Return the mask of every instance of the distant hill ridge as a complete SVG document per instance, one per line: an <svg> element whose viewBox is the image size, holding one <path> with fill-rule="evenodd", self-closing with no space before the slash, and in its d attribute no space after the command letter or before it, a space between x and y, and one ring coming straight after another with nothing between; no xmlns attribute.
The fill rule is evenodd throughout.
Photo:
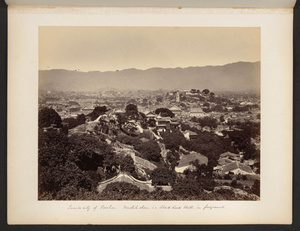
<svg viewBox="0 0 300 231"><path fill-rule="evenodd" d="M94 91L105 88L113 88L123 90L129 89L134 90L152 90L163 89L168 90L181 89L202 89L207 88L216 91L243 91L260 92L260 62L238 62L219 66L211 66L178 68L161 68L157 67L144 70L134 69L134 68L117 71L109 71L105 72L95 71L85 72L66 70L62 69L44 70L39 70L39 88L42 90L79 91Z"/></svg>

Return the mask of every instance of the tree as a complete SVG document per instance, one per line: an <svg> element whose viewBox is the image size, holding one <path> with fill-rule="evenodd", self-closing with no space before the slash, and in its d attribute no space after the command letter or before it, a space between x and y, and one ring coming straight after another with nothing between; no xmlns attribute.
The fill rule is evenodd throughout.
<svg viewBox="0 0 300 231"><path fill-rule="evenodd" d="M184 145L184 144L186 141L185 137L183 135L180 131L176 130L174 130L174 131L170 133L171 132L162 132L161 135L163 139L163 141L165 145L166 149L169 149L173 151L176 150L178 150L180 145Z"/></svg>
<svg viewBox="0 0 300 231"><path fill-rule="evenodd" d="M69 157L70 160L78 165L79 168L83 170L92 170L96 171L98 167L102 165L103 164L103 160L106 155L112 152L110 147L104 142L101 141L95 137L91 135L72 135L69 139L70 146L71 150Z"/></svg>
<svg viewBox="0 0 300 231"><path fill-rule="evenodd" d="M110 173L114 173L119 165L120 164L120 160L118 156L115 153L111 152L107 152L104 156L103 163L104 169Z"/></svg>
<svg viewBox="0 0 300 231"><path fill-rule="evenodd" d="M91 119L92 121L96 119L101 115L105 114L108 110L106 107L107 106L96 106L93 111L94 112L92 112L89 114L88 115Z"/></svg>
<svg viewBox="0 0 300 231"><path fill-rule="evenodd" d="M151 174L152 184L155 185L173 185L175 182L176 177L176 173L173 171L166 168L155 168Z"/></svg>
<svg viewBox="0 0 300 231"><path fill-rule="evenodd" d="M204 117L202 118L198 118L198 122L201 126L202 127L209 126L211 128L216 128L218 124L216 119L214 118L208 117Z"/></svg>
<svg viewBox="0 0 300 231"><path fill-rule="evenodd" d="M67 118L63 119L62 123L63 122L68 124L68 128L71 129L77 126L78 124L77 125L77 120L76 119L71 117L72 118Z"/></svg>
<svg viewBox="0 0 300 231"><path fill-rule="evenodd" d="M76 194L80 189L91 190L100 181L96 179L97 176L92 174L88 171L82 171L74 160L73 156L76 156L76 153L72 152L71 146L67 136L62 133L59 133L55 131L44 132L40 131L39 134L38 150L39 160L38 172L39 192L39 198L44 197L41 195L47 195L55 199L64 199L69 198L71 194ZM68 195L64 192L69 192L69 197Z"/></svg>
<svg viewBox="0 0 300 231"><path fill-rule="evenodd" d="M128 104L125 109L125 112L126 116L135 118L138 118L138 110L136 105L132 104Z"/></svg>
<svg viewBox="0 0 300 231"><path fill-rule="evenodd" d="M176 168L174 167L178 165L177 164L180 158L179 153L176 151L168 151L167 156L168 157L166 157L169 162L171 165L171 169L173 170Z"/></svg>
<svg viewBox="0 0 300 231"><path fill-rule="evenodd" d="M197 152L202 154L208 157L208 159L213 161L214 165L216 160L218 159L220 154L227 151L236 152L231 146L231 142L226 142L228 141L214 134L206 132L199 132L197 138L189 141L184 142L184 147L188 150Z"/></svg>
<svg viewBox="0 0 300 231"><path fill-rule="evenodd" d="M143 158L148 159L146 160L154 161L158 162L159 161L161 156L160 152L161 152L160 148L157 143L157 142L153 140L150 140L144 143L139 143L139 144L134 146L136 150L140 152Z"/></svg>
<svg viewBox="0 0 300 231"><path fill-rule="evenodd" d="M157 96L156 99L157 102L160 103L163 101L163 97L161 96Z"/></svg>
<svg viewBox="0 0 300 231"><path fill-rule="evenodd" d="M260 181L259 180L255 180L254 183L254 185L252 187L252 193L257 194L255 195L260 196Z"/></svg>
<svg viewBox="0 0 300 231"><path fill-rule="evenodd" d="M188 178L186 179L179 179L177 183L175 184L174 184L172 193L173 193L182 197L185 198L193 196L198 196L202 189L199 183L196 179Z"/></svg>
<svg viewBox="0 0 300 231"><path fill-rule="evenodd" d="M86 119L86 118L84 114L79 114L81 115L77 115L77 125L80 125L85 123Z"/></svg>
<svg viewBox="0 0 300 231"><path fill-rule="evenodd" d="M207 102L206 102L202 105L205 107L209 107L211 105Z"/></svg>
<svg viewBox="0 0 300 231"><path fill-rule="evenodd" d="M212 108L213 111L219 112L223 112L224 110L223 106L219 104Z"/></svg>
<svg viewBox="0 0 300 231"><path fill-rule="evenodd" d="M123 125L127 120L127 118L125 114L125 113L121 113L117 115L117 118L120 128L122 124Z"/></svg>
<svg viewBox="0 0 300 231"><path fill-rule="evenodd" d="M102 193L102 194L105 199L114 200L124 200L132 198L140 192L140 188L135 185L125 182L113 182L115 183L108 184Z"/></svg>
<svg viewBox="0 0 300 231"><path fill-rule="evenodd" d="M245 106L235 106L232 110L232 111L237 112L244 112L249 110L249 106L247 105Z"/></svg>
<svg viewBox="0 0 300 231"><path fill-rule="evenodd" d="M220 118L220 122L225 122L224 115L221 115Z"/></svg>
<svg viewBox="0 0 300 231"><path fill-rule="evenodd" d="M133 104L128 104L125 109L126 113L126 114L130 115L131 114L137 114L138 110L137 111L137 106Z"/></svg>
<svg viewBox="0 0 300 231"><path fill-rule="evenodd" d="M45 107L45 108L40 109L38 113L38 126L39 128L48 127L54 124L58 127L59 127L63 126L61 125L62 121L60 116L59 115L54 109Z"/></svg>
<svg viewBox="0 0 300 231"><path fill-rule="evenodd" d="M134 162L131 156L127 155L126 156L121 158L120 161L120 167L121 171L124 171L129 173L133 173L135 171L135 167Z"/></svg>
<svg viewBox="0 0 300 231"><path fill-rule="evenodd" d="M170 118L174 117L174 113L168 109L166 108L159 108L155 110L155 114L159 115L157 114L159 114L164 117L172 117Z"/></svg>
<svg viewBox="0 0 300 231"><path fill-rule="evenodd" d="M68 124L68 128L71 129L85 123L86 119L84 114L80 114L79 116L78 114L76 119L72 117L70 118L66 118L62 120L64 121L61 121Z"/></svg>
<svg viewBox="0 0 300 231"><path fill-rule="evenodd" d="M212 109L208 108L203 108L203 112L208 113L212 112Z"/></svg>
<svg viewBox="0 0 300 231"><path fill-rule="evenodd" d="M149 127L155 127L156 125L156 121L153 119L149 119L147 123L148 123Z"/></svg>
<svg viewBox="0 0 300 231"><path fill-rule="evenodd" d="M68 138L65 134L54 131L44 132L40 130L39 132L38 139L38 161L40 166L50 166L50 167L58 165L63 164L65 163L67 159L67 155L70 149L70 146L68 142Z"/></svg>
<svg viewBox="0 0 300 231"><path fill-rule="evenodd" d="M204 89L202 92L202 93L207 94L209 94L210 91L208 89Z"/></svg>

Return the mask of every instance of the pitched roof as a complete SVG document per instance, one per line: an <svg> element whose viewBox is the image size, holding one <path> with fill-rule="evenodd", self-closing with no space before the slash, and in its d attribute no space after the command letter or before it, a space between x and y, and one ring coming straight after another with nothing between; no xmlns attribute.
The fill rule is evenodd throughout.
<svg viewBox="0 0 300 231"><path fill-rule="evenodd" d="M157 120L155 121L162 122L170 122L170 117L163 117L161 118L157 118Z"/></svg>
<svg viewBox="0 0 300 231"><path fill-rule="evenodd" d="M192 131L189 131L189 135L192 136L190 135L194 136L193 135L195 136L198 135L198 134Z"/></svg>
<svg viewBox="0 0 300 231"><path fill-rule="evenodd" d="M191 108L190 113L201 113L204 111L200 108Z"/></svg>
<svg viewBox="0 0 300 231"><path fill-rule="evenodd" d="M234 163L230 163L224 166L223 168L223 172L227 172L232 171L238 169L240 169L248 173L252 173L252 171L251 167L245 165L238 162L232 162Z"/></svg>
<svg viewBox="0 0 300 231"><path fill-rule="evenodd" d="M146 113L143 113L147 116L156 116L156 114L150 111Z"/></svg>
<svg viewBox="0 0 300 231"><path fill-rule="evenodd" d="M221 165L226 165L226 164L234 162L235 161L225 158L221 158L218 160L218 164Z"/></svg>
<svg viewBox="0 0 300 231"><path fill-rule="evenodd" d="M176 111L180 110L181 112L181 108L179 108L179 107L174 105L175 106L173 106L170 108L168 109L172 111Z"/></svg>
<svg viewBox="0 0 300 231"><path fill-rule="evenodd" d="M124 113L126 111L119 109L117 109L117 111L116 109L114 113Z"/></svg>
<svg viewBox="0 0 300 231"><path fill-rule="evenodd" d="M198 160L200 165L202 164L206 164L206 166L208 162L208 158L203 155L199 153L193 152L189 153L191 154L185 155L181 158L179 162L178 167L182 167L190 165L192 161Z"/></svg>
<svg viewBox="0 0 300 231"><path fill-rule="evenodd" d="M188 130L184 131L183 134L185 134L189 133L189 135L198 135L198 134L192 131Z"/></svg>
<svg viewBox="0 0 300 231"><path fill-rule="evenodd" d="M229 156L233 157L237 157L241 156L238 154L227 151L227 152L220 154L220 157L225 157Z"/></svg>

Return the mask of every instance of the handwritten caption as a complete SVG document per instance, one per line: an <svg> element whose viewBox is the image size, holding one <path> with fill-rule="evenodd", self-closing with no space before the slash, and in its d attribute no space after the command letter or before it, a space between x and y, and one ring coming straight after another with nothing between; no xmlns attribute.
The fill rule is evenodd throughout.
<svg viewBox="0 0 300 231"><path fill-rule="evenodd" d="M207 204L203 206L198 205L192 206L167 205L158 205L153 206L139 205L124 205L120 206L112 205L96 205L90 206L92 205L80 206L71 204L66 208L69 210L79 210L89 212L94 212L98 210L114 210L118 209L131 210L214 210L225 209L225 205L221 205L215 206L217 205L211 205Z"/></svg>

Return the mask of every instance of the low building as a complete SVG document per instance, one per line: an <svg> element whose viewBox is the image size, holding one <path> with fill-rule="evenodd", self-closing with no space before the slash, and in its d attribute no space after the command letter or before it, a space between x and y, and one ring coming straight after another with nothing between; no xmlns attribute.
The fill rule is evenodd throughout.
<svg viewBox="0 0 300 231"><path fill-rule="evenodd" d="M181 115L182 110L180 109L182 108L178 108L180 107L173 105L175 106L173 106L170 108L168 109L171 111L177 116Z"/></svg>
<svg viewBox="0 0 300 231"><path fill-rule="evenodd" d="M195 117L200 118L198 117L203 117L207 114L200 108L191 108L190 113L189 111L189 116L191 117Z"/></svg>
<svg viewBox="0 0 300 231"><path fill-rule="evenodd" d="M241 158L240 154L238 154L230 152L227 152L220 154L220 158L227 158L233 160L239 160L237 161L241 160Z"/></svg>
<svg viewBox="0 0 300 231"><path fill-rule="evenodd" d="M116 109L114 112L115 115L117 115L125 113L125 111L121 109Z"/></svg>
<svg viewBox="0 0 300 231"><path fill-rule="evenodd" d="M182 173L186 170L188 169L192 170L194 169L193 162L197 160L201 166L203 164L207 165L208 163L208 158L205 156L199 153L194 152L194 151L187 155L183 155L183 156L180 160L178 164L179 165L175 167L175 171L178 173Z"/></svg>
<svg viewBox="0 0 300 231"><path fill-rule="evenodd" d="M198 136L198 134L192 131L187 130L183 132L184 137L188 140L196 139Z"/></svg>
<svg viewBox="0 0 300 231"><path fill-rule="evenodd" d="M155 119L157 115L156 114L152 112L148 112L147 114L145 113L147 120L148 121L152 119Z"/></svg>
<svg viewBox="0 0 300 231"><path fill-rule="evenodd" d="M223 166L227 165L227 164L235 162L236 161L226 158L220 158L218 161L218 165Z"/></svg>
<svg viewBox="0 0 300 231"><path fill-rule="evenodd" d="M170 129L179 129L181 125L180 125L179 121L175 118L171 118L170 121Z"/></svg>
<svg viewBox="0 0 300 231"><path fill-rule="evenodd" d="M156 122L156 127L159 132L163 132L171 130L170 129L170 117L159 117L161 116L157 117Z"/></svg>
<svg viewBox="0 0 300 231"><path fill-rule="evenodd" d="M255 175L255 174L251 168L251 167L245 165L240 163L241 162L236 161L231 163L230 163L224 166L223 165L222 171L223 175L232 173L236 175L242 174L240 175Z"/></svg>
<svg viewBox="0 0 300 231"><path fill-rule="evenodd" d="M212 128L208 126L205 126L201 128L203 132L211 132L212 130Z"/></svg>

